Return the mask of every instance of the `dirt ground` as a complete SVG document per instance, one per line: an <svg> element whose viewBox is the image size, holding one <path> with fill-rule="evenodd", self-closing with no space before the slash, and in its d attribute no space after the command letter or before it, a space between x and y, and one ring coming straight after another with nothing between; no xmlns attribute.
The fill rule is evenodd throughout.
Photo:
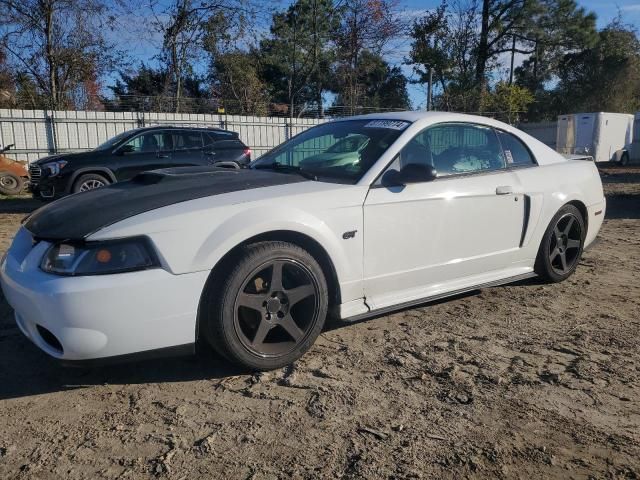
<svg viewBox="0 0 640 480"><path fill-rule="evenodd" d="M483 291L355 324L331 323L311 351L291 368L255 376L233 369L207 351L193 358L163 360L88 370L62 368L22 337L13 321L11 310L0 295L0 478L173 478L462 478L640 478L640 168L608 169L602 173L608 198L607 216L598 244L586 253L575 275L563 284L543 285L533 281ZM0 255L7 248L24 214L38 204L31 200L0 200Z"/></svg>

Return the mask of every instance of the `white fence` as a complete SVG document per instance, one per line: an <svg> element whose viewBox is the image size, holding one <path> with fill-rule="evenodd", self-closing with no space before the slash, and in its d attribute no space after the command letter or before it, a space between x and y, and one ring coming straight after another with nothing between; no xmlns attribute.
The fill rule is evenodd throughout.
<svg viewBox="0 0 640 480"><path fill-rule="evenodd" d="M117 134L138 127L156 125L172 125L200 127L218 127L238 132L241 140L252 149L254 159L299 132L324 121L317 119L297 119L216 114L183 114L127 112L65 111L0 109L0 146L15 144L7 154L11 158L30 162L47 155L58 153L89 150Z"/></svg>

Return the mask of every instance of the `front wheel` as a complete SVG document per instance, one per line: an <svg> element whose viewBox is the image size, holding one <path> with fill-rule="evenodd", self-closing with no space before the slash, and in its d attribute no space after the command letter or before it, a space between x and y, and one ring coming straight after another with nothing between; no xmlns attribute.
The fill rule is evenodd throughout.
<svg viewBox="0 0 640 480"><path fill-rule="evenodd" d="M231 273L224 279L210 281L205 292L202 315L204 337L213 348L229 360L253 370L267 370L283 367L300 358L313 344L323 327L328 309L328 293L326 280L318 263L307 251L290 243L274 241L254 244L244 248L240 254Z"/></svg>
<svg viewBox="0 0 640 480"><path fill-rule="evenodd" d="M86 174L80 176L75 182L73 186L73 193L77 193L91 190L103 187L110 183L104 176L97 174Z"/></svg>
<svg viewBox="0 0 640 480"><path fill-rule="evenodd" d="M25 182L23 178L13 173L9 172L0 172L0 193L7 195L16 195L22 192L25 186Z"/></svg>
<svg viewBox="0 0 640 480"><path fill-rule="evenodd" d="M564 205L553 218L543 237L536 261L535 269L536 273L549 282L559 282L564 280L574 273L582 254L586 230L584 220L579 210L574 205Z"/></svg>

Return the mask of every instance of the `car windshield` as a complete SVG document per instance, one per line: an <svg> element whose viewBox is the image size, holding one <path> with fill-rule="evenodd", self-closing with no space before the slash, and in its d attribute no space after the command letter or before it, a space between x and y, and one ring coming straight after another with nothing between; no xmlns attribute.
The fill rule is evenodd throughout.
<svg viewBox="0 0 640 480"><path fill-rule="evenodd" d="M394 120L348 120L326 123L309 129L277 147L261 157L252 164L252 168L268 168L285 171L299 171L319 180L333 180L352 183L357 182L392 144L409 124L409 122Z"/></svg>
<svg viewBox="0 0 640 480"><path fill-rule="evenodd" d="M111 138L105 142L96 147L94 150L107 150L112 148L119 144L120 142L134 134L138 130L130 130L121 133Z"/></svg>
<svg viewBox="0 0 640 480"><path fill-rule="evenodd" d="M337 142L329 148L327 150L328 153L340 153L355 152L359 150L367 144L369 137L362 135L356 134L352 134L341 140Z"/></svg>

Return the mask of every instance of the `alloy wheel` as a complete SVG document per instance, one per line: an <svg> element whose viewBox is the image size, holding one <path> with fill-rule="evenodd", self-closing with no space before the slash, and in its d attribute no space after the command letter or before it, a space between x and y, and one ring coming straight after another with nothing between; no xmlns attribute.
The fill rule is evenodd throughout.
<svg viewBox="0 0 640 480"><path fill-rule="evenodd" d="M292 351L305 340L315 324L318 313L319 289L317 282L307 267L293 259L276 259L263 264L248 275L236 297L234 308L234 327L243 346L253 354L263 357L270 357L286 355Z"/></svg>
<svg viewBox="0 0 640 480"><path fill-rule="evenodd" d="M558 274L563 275L570 271L578 261L581 250L582 240L582 226L573 213L567 213L558 220L550 237L549 242L549 261L552 268Z"/></svg>
<svg viewBox="0 0 640 480"><path fill-rule="evenodd" d="M81 192L103 187L105 186L105 183L99 180L93 179L85 181L81 184L79 190L77 191Z"/></svg>

